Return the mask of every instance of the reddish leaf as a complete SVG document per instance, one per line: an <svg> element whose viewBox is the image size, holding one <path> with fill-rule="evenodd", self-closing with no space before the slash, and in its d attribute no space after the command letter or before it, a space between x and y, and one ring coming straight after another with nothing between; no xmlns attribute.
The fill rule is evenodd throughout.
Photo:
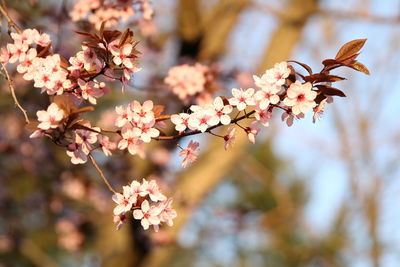
<svg viewBox="0 0 400 267"><path fill-rule="evenodd" d="M345 80L345 78L338 76L334 75L330 75L323 73L317 73L319 74L315 74L308 76L304 77L304 80L308 82L316 83L323 82L335 82Z"/></svg>
<svg viewBox="0 0 400 267"><path fill-rule="evenodd" d="M351 41L342 46L338 52L335 58L336 60L341 61L358 53L360 50L364 45L367 39L357 39L352 41Z"/></svg>
<svg viewBox="0 0 400 267"><path fill-rule="evenodd" d="M155 117L159 117L165 109L166 108L162 105L155 105L153 108L154 115Z"/></svg>
<svg viewBox="0 0 400 267"><path fill-rule="evenodd" d="M335 96L346 97L346 95L340 90L336 88L330 86L324 85L317 85L314 87L317 87L322 94L326 96Z"/></svg>
<svg viewBox="0 0 400 267"><path fill-rule="evenodd" d="M325 66L331 66L340 64L342 63L334 59L327 59L325 60L321 63Z"/></svg>
<svg viewBox="0 0 400 267"><path fill-rule="evenodd" d="M355 62L354 63L350 65L346 65L346 66L351 68L360 72L362 72L368 75L370 74L370 73L367 67L366 67L361 63L357 61Z"/></svg>
<svg viewBox="0 0 400 267"><path fill-rule="evenodd" d="M305 69L306 69L309 74L312 75L313 72L312 71L311 67L304 63L299 62L294 60L290 60L287 62L292 62L297 64L301 66Z"/></svg>

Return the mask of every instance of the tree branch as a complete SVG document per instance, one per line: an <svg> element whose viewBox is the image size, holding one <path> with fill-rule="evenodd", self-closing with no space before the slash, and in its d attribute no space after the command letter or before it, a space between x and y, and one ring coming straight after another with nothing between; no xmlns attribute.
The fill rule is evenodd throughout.
<svg viewBox="0 0 400 267"><path fill-rule="evenodd" d="M95 160L91 154L88 155L93 165L96 169L109 189L112 192L116 194L117 192L112 186L109 181L105 176L103 172L100 168Z"/></svg>
<svg viewBox="0 0 400 267"><path fill-rule="evenodd" d="M28 119L27 111L22 107L17 98L15 92L15 90L12 84L12 81L6 68L4 64L5 63L0 62L3 71L6 79L8 83L11 93L12 96L16 106L20 109L23 114L24 115L26 124L29 124L30 122L29 117Z"/></svg>

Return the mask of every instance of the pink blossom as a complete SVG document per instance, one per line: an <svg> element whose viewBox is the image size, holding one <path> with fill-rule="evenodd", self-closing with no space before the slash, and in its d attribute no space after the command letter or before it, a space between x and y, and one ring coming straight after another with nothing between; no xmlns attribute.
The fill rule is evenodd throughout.
<svg viewBox="0 0 400 267"><path fill-rule="evenodd" d="M315 99L318 92L312 91L312 87L311 83L307 82L308 83L303 84L299 81L295 81L297 82L291 84L287 91L287 96L284 100L283 103L288 106L292 108L293 115L297 115L301 113L306 114L311 107L315 106L314 98Z"/></svg>
<svg viewBox="0 0 400 267"><path fill-rule="evenodd" d="M187 148L181 150L179 154L180 157L184 157L182 164L182 168L186 168L187 165L191 163L195 162L198 156L198 150L199 144L198 142L194 142L191 140L188 145Z"/></svg>
<svg viewBox="0 0 400 267"><path fill-rule="evenodd" d="M34 42L39 45L43 47L45 47L51 44L50 36L48 34L44 33L38 35L37 36L36 34Z"/></svg>
<svg viewBox="0 0 400 267"><path fill-rule="evenodd" d="M87 162L87 153L84 152L82 148L82 144L76 143L72 143L68 145L66 153L67 153L67 155L71 157L71 162L74 164L83 164Z"/></svg>
<svg viewBox="0 0 400 267"><path fill-rule="evenodd" d="M92 104L96 104L97 102L96 98L99 98L104 95L104 93L102 89L100 88L100 84L94 81L91 81L87 82L81 79L78 79L78 86L79 84L81 90L82 98L87 100Z"/></svg>
<svg viewBox="0 0 400 267"><path fill-rule="evenodd" d="M159 215L159 217L161 222L165 222L168 226L173 226L173 219L177 217L177 213L172 207L172 198L169 198L171 199L166 200L160 204L159 208L160 206L161 211Z"/></svg>
<svg viewBox="0 0 400 267"><path fill-rule="evenodd" d="M28 50L24 59L17 67L17 71L20 73L24 73L28 71L32 71L33 66L34 68L33 61L35 57L36 59L37 53L36 49L32 48Z"/></svg>
<svg viewBox="0 0 400 267"><path fill-rule="evenodd" d="M16 42L13 44L7 44L7 49L11 56L10 57L8 61L10 63L14 63L18 61L22 62L23 61L24 61L26 53L27 52L29 48L28 44L20 42Z"/></svg>
<svg viewBox="0 0 400 267"><path fill-rule="evenodd" d="M114 57L113 56L113 61L116 65L120 65L122 64L126 67L131 69L134 68L135 64L135 59L130 57L130 56L132 52L133 48L132 44L124 44L122 47L118 48L115 46L111 46L110 49L111 52Z"/></svg>
<svg viewBox="0 0 400 267"><path fill-rule="evenodd" d="M140 140L139 136L135 135L132 129L126 128L128 129L123 130L122 133L122 137L123 139L119 141L118 146L119 149L122 150L127 148L129 153L133 155L138 155L143 158L145 157L144 150L143 142L144 141Z"/></svg>
<svg viewBox="0 0 400 267"><path fill-rule="evenodd" d="M153 108L154 106L152 101L150 100L145 101L142 106L138 101L134 100L130 105L130 107L132 111L132 116L133 120L137 123L150 123L153 119L154 121L154 115Z"/></svg>
<svg viewBox="0 0 400 267"><path fill-rule="evenodd" d="M132 194L130 186L123 186L123 193L117 193L112 196L113 201L118 205L113 209L114 215L120 215L125 213L131 210L132 206L136 204L137 199L137 195L133 194Z"/></svg>
<svg viewBox="0 0 400 267"><path fill-rule="evenodd" d="M111 156L112 154L111 150L115 150L117 147L116 143L110 141L108 136L100 135L98 136L98 140L103 152L106 156Z"/></svg>
<svg viewBox="0 0 400 267"><path fill-rule="evenodd" d="M133 211L133 215L135 219L140 220L141 220L141 224L146 231L148 229L150 225L159 225L160 223L160 218L157 216L159 215L161 211L159 207L154 206L150 206L149 202L146 200L144 200L141 205L141 209L137 209Z"/></svg>
<svg viewBox="0 0 400 267"><path fill-rule="evenodd" d="M225 150L227 150L232 147L235 141L235 133L236 129L233 127L229 127L226 135L224 136L225 146L224 145Z"/></svg>
<svg viewBox="0 0 400 267"><path fill-rule="evenodd" d="M143 123L139 126L133 128L132 130L134 134L135 135L139 137L143 142L148 143L151 141L151 138L155 138L159 136L160 133L158 129L152 127L156 126L155 125L155 121L154 119L148 123Z"/></svg>
<svg viewBox="0 0 400 267"><path fill-rule="evenodd" d="M156 202L161 201L163 201L167 199L165 195L162 194L155 180L153 180L149 182L144 179L143 180L143 181L141 189L142 191L141 196L148 195L152 201Z"/></svg>
<svg viewBox="0 0 400 267"><path fill-rule="evenodd" d="M196 64L195 66L191 66L184 64L185 65L176 66L170 69L167 76L164 80L165 83L171 87L172 92L178 96L182 100L186 100L188 96L192 96L203 91L206 82L205 73L208 68L200 64Z"/></svg>
<svg viewBox="0 0 400 267"><path fill-rule="evenodd" d="M175 128L178 132L182 132L186 130L187 127L188 129L188 121L190 117L190 115L186 113L178 113L180 114L175 114L171 115L171 121L174 125L175 123Z"/></svg>
<svg viewBox="0 0 400 267"><path fill-rule="evenodd" d="M90 127L90 124L85 125L85 126L94 130L94 131L80 129L75 131L74 139L76 143L81 144L82 148L83 151L87 154L89 154L92 148L91 145L97 142L97 137L100 130L100 128L96 127Z"/></svg>
<svg viewBox="0 0 400 267"><path fill-rule="evenodd" d="M43 110L41 110L36 113L38 118L39 123L38 128L42 129L43 130L47 130L51 128L53 129L58 127L60 122L64 117L64 111L57 106L57 104L53 103L47 108L47 111Z"/></svg>
<svg viewBox="0 0 400 267"><path fill-rule="evenodd" d="M267 109L270 104L277 104L280 100L280 98L278 94L281 90L280 86L273 85L269 85L269 86L264 87L260 90L259 90L255 93L254 98L257 102L259 107L262 109Z"/></svg>
<svg viewBox="0 0 400 267"><path fill-rule="evenodd" d="M3 47L1 48L0 57L0 62L5 64L9 63L9 60L12 55L8 50L8 48L7 47Z"/></svg>
<svg viewBox="0 0 400 267"><path fill-rule="evenodd" d="M230 116L227 114L230 114L233 110L232 106L228 105L224 105L224 103L221 97L216 97L218 98L215 98L213 103L213 107L215 111L214 116L210 119L208 120L208 124L211 125L216 125L219 123L226 125L230 124L231 120Z"/></svg>
<svg viewBox="0 0 400 267"><path fill-rule="evenodd" d="M269 122L272 118L272 113L268 108L266 109L262 109L258 106L256 106L254 115L255 119L259 122L264 126L267 127L269 126Z"/></svg>
<svg viewBox="0 0 400 267"><path fill-rule="evenodd" d="M304 114L302 113L297 114L299 115L293 115L293 114L290 109L290 111L288 112L284 112L281 117L282 121L285 121L286 123L289 127L293 125L294 119L295 118L297 119L304 118Z"/></svg>
<svg viewBox="0 0 400 267"><path fill-rule="evenodd" d="M116 225L116 229L119 230L120 230L124 223L126 223L127 219L125 214L120 214L122 215L114 215L113 220L113 221Z"/></svg>
<svg viewBox="0 0 400 267"><path fill-rule="evenodd" d="M270 85L282 86L285 82L286 78L288 77L290 73L290 69L288 67L287 62L285 62L275 63L274 68L266 70L265 74L260 78L256 77L258 76L253 76L254 79L257 86L261 87L259 88L264 88Z"/></svg>
<svg viewBox="0 0 400 267"><path fill-rule="evenodd" d="M114 108L117 114L118 115L116 119L115 124L118 127L122 127L124 126L132 120L133 115L131 109L128 107L122 106L118 106Z"/></svg>
<svg viewBox="0 0 400 267"><path fill-rule="evenodd" d="M260 130L258 126L258 122L257 121L253 121L250 126L246 128L246 131L249 141L254 144L255 142L255 137L259 132Z"/></svg>
<svg viewBox="0 0 400 267"><path fill-rule="evenodd" d="M229 103L233 106L234 106L240 111L244 110L247 106L251 106L256 104L255 103L253 96L255 91L252 87L246 90L234 88L233 87L232 92L233 97L229 99Z"/></svg>

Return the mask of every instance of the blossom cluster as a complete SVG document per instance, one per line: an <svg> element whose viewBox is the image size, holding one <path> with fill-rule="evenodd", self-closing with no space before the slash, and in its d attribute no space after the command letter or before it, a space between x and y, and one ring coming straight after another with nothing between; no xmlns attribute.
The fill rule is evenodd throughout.
<svg viewBox="0 0 400 267"><path fill-rule="evenodd" d="M214 75L212 71L209 67L199 63L194 64L193 66L186 64L172 67L168 72L168 74L165 78L164 81L169 87L172 92L180 98L184 103L188 103L194 100L199 104L207 102L211 99L214 88L213 84L215 79Z"/></svg>
<svg viewBox="0 0 400 267"><path fill-rule="evenodd" d="M159 125L155 119L154 106L152 100L147 100L142 104L135 100L127 106L117 106L116 109L117 117L115 123L115 125L121 129L121 134L122 138L118 144L118 148L122 150L127 149L130 154L134 155L138 155L143 158L145 157L144 152L144 143L149 143L151 139L159 136L160 132L156 127Z"/></svg>
<svg viewBox="0 0 400 267"><path fill-rule="evenodd" d="M86 19L98 29L100 29L101 25L105 20L105 27L113 27L119 25L120 22L128 22L135 14L140 13L143 20L151 20L154 12L148 0L128 0L124 1L106 0L107 1L99 0L77 0L74 4L72 11L70 13L71 20L75 22Z"/></svg>
<svg viewBox="0 0 400 267"><path fill-rule="evenodd" d="M40 34L36 29L27 29L20 33L10 33L14 43L10 43L1 49L0 60L3 64L18 62L17 71L22 74L24 79L29 81L33 80L35 87L40 88L49 95L60 95L64 93L69 93L78 99L88 101L95 106L97 99L106 94L108 90L105 83L97 80L96 77L102 76L108 80L118 80L125 84L130 80L133 73L140 70L136 64L137 51L135 49L137 42L132 41L133 33L128 30L123 36L121 32L104 32L101 38L95 35L84 34L91 37L92 41L84 43L82 50L67 60L58 54L50 52L51 46L51 41L49 35L44 33Z"/></svg>
<svg viewBox="0 0 400 267"><path fill-rule="evenodd" d="M173 226L173 220L177 215L176 211L172 208L172 199L165 196L160 190L155 180L148 181L144 179L141 184L137 181L132 181L132 183L123 187L122 193L115 193L112 198L117 205L114 209L114 221L117 225L117 229L120 229L127 219L127 213L132 212L134 220L140 220L143 227L146 231L152 225L157 232L161 223L165 223L169 226Z"/></svg>

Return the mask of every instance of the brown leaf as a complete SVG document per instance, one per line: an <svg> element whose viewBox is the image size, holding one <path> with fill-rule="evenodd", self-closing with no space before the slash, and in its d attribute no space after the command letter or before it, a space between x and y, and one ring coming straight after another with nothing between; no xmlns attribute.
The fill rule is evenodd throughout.
<svg viewBox="0 0 400 267"><path fill-rule="evenodd" d="M335 58L336 60L340 61L347 58L357 54L364 45L367 39L357 39L352 41L351 41L342 46L338 52Z"/></svg>
<svg viewBox="0 0 400 267"><path fill-rule="evenodd" d="M347 65L347 67L349 67L360 72L362 72L368 75L370 75L370 73L368 69L368 68L361 63L357 61L350 65Z"/></svg>
<svg viewBox="0 0 400 267"><path fill-rule="evenodd" d="M64 110L67 116L72 113L74 113L77 109L77 108L74 102L70 96L65 94L63 95L58 95L53 98L53 102L57 104L57 106Z"/></svg>
<svg viewBox="0 0 400 267"><path fill-rule="evenodd" d="M107 43L109 43L111 42L120 36L121 34L121 32L116 30L105 30L103 31L104 39Z"/></svg>
<svg viewBox="0 0 400 267"><path fill-rule="evenodd" d="M101 24L101 26L99 32L100 39L103 39L104 35L104 29L106 21L103 21Z"/></svg>
<svg viewBox="0 0 400 267"><path fill-rule="evenodd" d="M332 66L336 65L341 64L341 62L334 59L327 59L323 61L322 60L322 64L325 66Z"/></svg>
<svg viewBox="0 0 400 267"><path fill-rule="evenodd" d="M315 74L308 76L304 77L304 80L308 82L314 83L325 82L335 82L345 80L345 78L339 76L326 74L324 73L317 73L319 74Z"/></svg>
<svg viewBox="0 0 400 267"><path fill-rule="evenodd" d="M317 85L314 87L317 87L322 94L326 96L335 96L346 97L346 95L340 90L336 88L330 86L324 85Z"/></svg>
<svg viewBox="0 0 400 267"><path fill-rule="evenodd" d="M155 105L153 108L154 115L155 117L159 117L161 115L165 108L163 105Z"/></svg>
<svg viewBox="0 0 400 267"><path fill-rule="evenodd" d="M292 62L297 64L301 66L305 69L306 69L309 74L312 75L313 72L312 71L311 67L304 63L299 62L294 60L289 60L286 62Z"/></svg>

